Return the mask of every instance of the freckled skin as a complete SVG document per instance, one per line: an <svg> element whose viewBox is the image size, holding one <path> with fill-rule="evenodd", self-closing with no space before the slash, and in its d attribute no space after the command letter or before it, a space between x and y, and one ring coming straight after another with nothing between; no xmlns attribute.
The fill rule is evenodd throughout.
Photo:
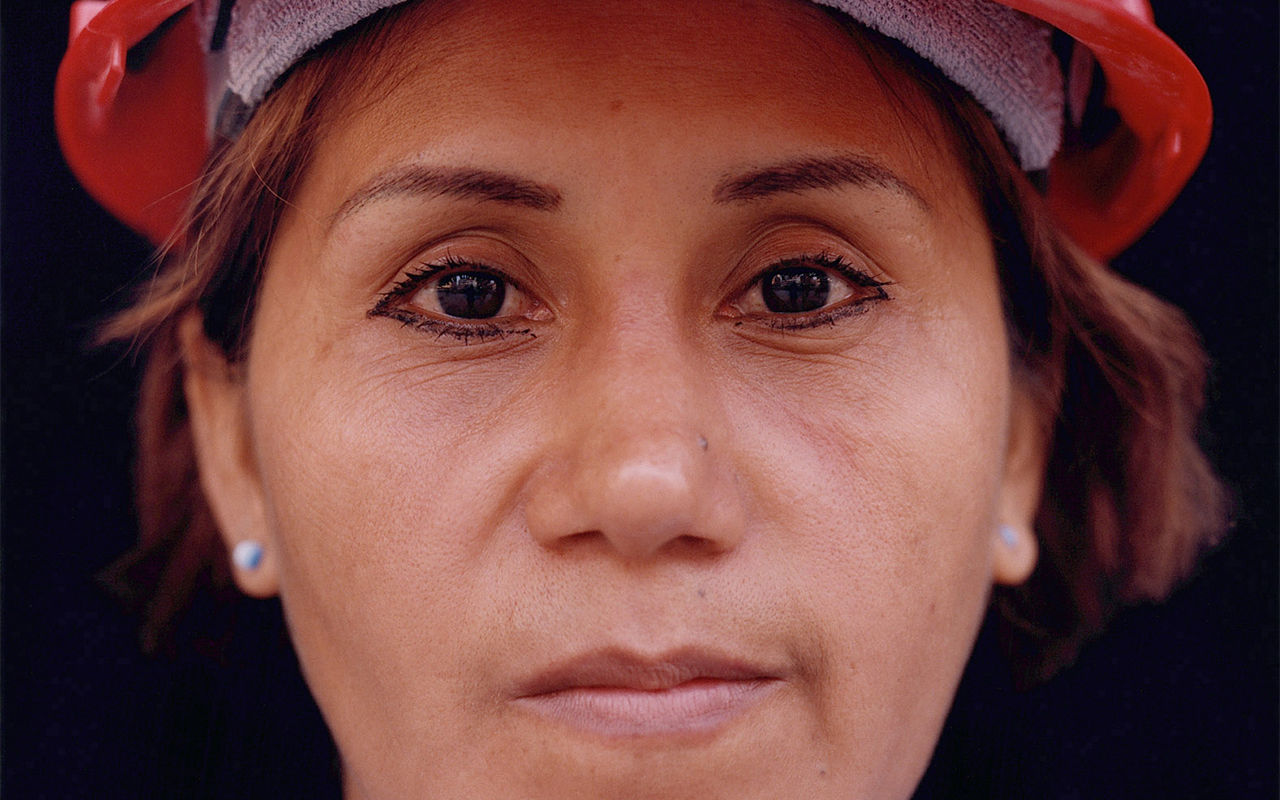
<svg viewBox="0 0 1280 800"><path fill-rule="evenodd" d="M1041 478L1021 439L992 250L975 196L928 108L906 115L887 94L850 38L823 13L798 2L470 0L405 18L421 46L388 53L380 64L399 78L383 98L361 104L325 137L271 249L244 376L191 391L196 424L248 445L240 460L201 450L201 470L231 477L210 498L228 537L254 535L267 545L264 573L278 584L303 669L341 749L349 798L908 798L928 760L1001 564L998 524L1029 524ZM766 664L782 676L780 689L711 734L614 740L586 734L513 707L511 689L535 669L604 645L657 654L693 644ZM405 274L445 255L486 263L510 278L515 305L495 333L463 339L368 313ZM885 283L886 297L819 326L784 329L752 306L753 281L779 259L834 253ZM379 199L326 226L351 193L385 170L412 161L501 171L556 188L562 201L554 211L412 193ZM801 155L866 155L914 187L925 204L875 185L795 192L734 204L712 200L724 177ZM241 578L249 591L270 593L266 578ZM421 317L414 295L398 308Z"/></svg>

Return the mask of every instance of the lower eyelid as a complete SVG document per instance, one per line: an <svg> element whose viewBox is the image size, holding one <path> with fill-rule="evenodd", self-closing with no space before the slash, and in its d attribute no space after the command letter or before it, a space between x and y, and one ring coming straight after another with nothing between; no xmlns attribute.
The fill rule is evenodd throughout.
<svg viewBox="0 0 1280 800"><path fill-rule="evenodd" d="M472 339L477 339L481 342L512 337L537 338L537 334L530 329L517 326L505 326L481 322L477 324L460 324L444 319L437 319L414 313L405 309L393 309L379 313L370 311L369 316L382 316L398 321L404 326L430 334L434 334L437 339L445 336L462 341L465 344L473 344Z"/></svg>
<svg viewBox="0 0 1280 800"><path fill-rule="evenodd" d="M551 317L543 306L500 271L489 268L477 268L473 271L487 272L499 277L506 283L507 296L498 316L471 319L448 317L441 309L433 310L427 302L415 300L420 292L431 289L435 282L450 274L449 270L437 270L425 275L407 276L383 295L367 313L368 318L384 317L397 321L403 326L425 334L428 341L455 340L462 346L475 345L512 338L535 339L538 334L528 326L530 322L542 322Z"/></svg>
<svg viewBox="0 0 1280 800"><path fill-rule="evenodd" d="M821 328L828 325L832 325L846 318L860 315L869 311L872 306L890 298L886 296L874 296L863 301L820 310L807 315L796 315L792 317L777 315L762 317L760 321L768 327L781 331L794 331Z"/></svg>

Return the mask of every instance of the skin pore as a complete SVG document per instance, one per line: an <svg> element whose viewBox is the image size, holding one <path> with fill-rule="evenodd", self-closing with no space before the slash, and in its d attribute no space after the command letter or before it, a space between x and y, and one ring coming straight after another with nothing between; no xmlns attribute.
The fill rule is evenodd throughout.
<svg viewBox="0 0 1280 800"><path fill-rule="evenodd" d="M995 581L1023 581L1036 561L1031 526L1044 470L1040 425L1013 383L993 252L977 199L937 115L887 62L872 66L855 41L821 10L802 2L464 0L411 10L412 45L388 48L378 92L357 97L326 133L272 245L245 362L228 365L190 317L184 326L186 384L204 487L228 546L252 538L266 546L263 566L236 578L250 595L280 594L305 675L341 750L348 798L549 797L908 797L925 768ZM997 534L1002 523L1018 533L1012 547Z"/></svg>

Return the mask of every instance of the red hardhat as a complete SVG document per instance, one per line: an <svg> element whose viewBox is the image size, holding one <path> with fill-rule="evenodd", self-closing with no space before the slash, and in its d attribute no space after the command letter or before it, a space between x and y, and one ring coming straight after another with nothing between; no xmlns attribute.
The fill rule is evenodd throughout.
<svg viewBox="0 0 1280 800"><path fill-rule="evenodd" d="M156 243L174 232L209 148L204 53L192 14L175 16L194 0L81 0L73 5L70 43L58 73L55 102L57 128L65 157L82 184L115 216ZM1206 85L1189 58L1155 26L1147 0L994 0L1046 22L1088 48L1107 79L1105 104L1117 111L1124 126L1095 148L1066 148L1050 164L1048 204L1061 226L1093 255L1107 259L1127 247L1169 206L1200 162L1208 143L1213 115Z"/></svg>

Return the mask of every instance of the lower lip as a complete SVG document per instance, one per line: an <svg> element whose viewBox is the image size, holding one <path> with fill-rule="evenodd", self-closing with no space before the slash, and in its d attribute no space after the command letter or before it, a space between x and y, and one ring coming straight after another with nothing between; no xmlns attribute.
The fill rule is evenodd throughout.
<svg viewBox="0 0 1280 800"><path fill-rule="evenodd" d="M651 690L601 686L576 687L518 698L518 704L535 712L586 732L612 737L663 736L707 733L717 729L761 701L777 687L779 681L772 679L738 680L696 679L665 689Z"/></svg>

